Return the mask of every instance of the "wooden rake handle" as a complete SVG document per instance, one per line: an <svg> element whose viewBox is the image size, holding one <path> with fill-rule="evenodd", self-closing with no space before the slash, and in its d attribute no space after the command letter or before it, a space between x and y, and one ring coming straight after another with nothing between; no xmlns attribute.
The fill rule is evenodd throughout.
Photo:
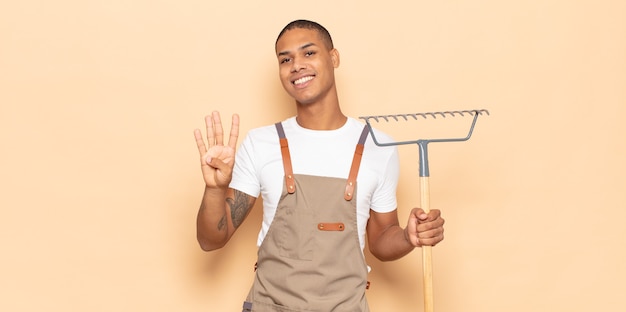
<svg viewBox="0 0 626 312"><path fill-rule="evenodd" d="M422 259L423 281L424 311L427 312L434 312L433 280L432 257L432 246L422 246ZM430 209L429 188L429 176L424 176L420 178L420 205L425 213L429 213Z"/></svg>

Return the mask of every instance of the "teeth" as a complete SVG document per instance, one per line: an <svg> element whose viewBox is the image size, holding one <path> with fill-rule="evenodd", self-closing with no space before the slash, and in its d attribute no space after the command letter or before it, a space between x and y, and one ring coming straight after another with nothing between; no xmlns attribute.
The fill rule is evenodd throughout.
<svg viewBox="0 0 626 312"><path fill-rule="evenodd" d="M301 78L295 81L294 82L295 85L301 84L311 80L313 79L313 76L307 76L302 78Z"/></svg>

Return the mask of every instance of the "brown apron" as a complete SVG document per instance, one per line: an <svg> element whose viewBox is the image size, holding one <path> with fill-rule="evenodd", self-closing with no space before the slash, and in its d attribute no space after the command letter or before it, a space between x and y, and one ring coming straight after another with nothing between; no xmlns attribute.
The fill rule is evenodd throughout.
<svg viewBox="0 0 626 312"><path fill-rule="evenodd" d="M357 145L348 179L293 174L287 141L281 123L277 123L276 127L279 135L285 173L285 180L282 193L274 218L258 252L258 258L255 278L242 311L279 311L283 312L302 311L328 311L357 312L369 311L365 295L367 283L367 268L358 238L356 210L356 181L364 144L368 134L367 128L364 128Z"/></svg>

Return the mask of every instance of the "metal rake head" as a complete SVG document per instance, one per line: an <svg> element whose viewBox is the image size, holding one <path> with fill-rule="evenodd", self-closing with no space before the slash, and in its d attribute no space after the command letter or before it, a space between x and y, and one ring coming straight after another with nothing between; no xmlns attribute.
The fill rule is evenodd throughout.
<svg viewBox="0 0 626 312"><path fill-rule="evenodd" d="M398 122L401 118L408 122L410 116L412 118L417 121L419 116L425 119L431 117L436 119L438 115L444 118L447 116L455 117L456 116L465 116L466 114L470 116L486 114L489 115L489 111L485 109L481 109L479 110L471 110L455 111L433 112L416 113L402 114L389 115L367 116L363 116L358 118L363 119L367 122L371 119L375 120L377 122L383 120L387 122L391 119Z"/></svg>
<svg viewBox="0 0 626 312"><path fill-rule="evenodd" d="M375 143L380 146L385 146L409 144L417 143L418 144L426 144L432 142L441 142L464 141L470 138L474 128L478 116L483 115L489 115L489 111L485 109L478 109L474 110L462 110L454 111L432 112L401 114L388 115L366 116L358 117L364 120L369 128L370 132ZM421 118L426 119L430 118L437 119L437 115L444 118L448 116L453 117L458 117L473 116L473 120L468 133L466 137L456 138L423 139L407 141L393 142L384 143L378 142L372 130L371 121L379 122L402 121L417 120Z"/></svg>
<svg viewBox="0 0 626 312"><path fill-rule="evenodd" d="M409 144L416 144L419 146L420 158L420 176L429 177L427 143L438 142L455 142L468 140L471 136L478 117L481 115L489 115L489 111L485 109L478 109L476 110L448 111L440 112L432 112L388 115L368 116L358 117L361 119L365 120L374 143L379 146L389 146ZM371 120L378 122L402 121L417 120L421 117L424 119L430 118L437 119L437 115L446 118L447 116L456 117L473 116L473 120L470 127L469 131L465 137L452 138L420 139L408 141L390 142L385 143L379 142L375 136L373 129L371 125Z"/></svg>

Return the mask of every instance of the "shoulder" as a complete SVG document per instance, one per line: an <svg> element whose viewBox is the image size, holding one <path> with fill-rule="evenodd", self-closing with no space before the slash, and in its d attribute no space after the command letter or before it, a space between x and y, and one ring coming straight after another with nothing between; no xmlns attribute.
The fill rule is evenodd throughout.
<svg viewBox="0 0 626 312"><path fill-rule="evenodd" d="M364 129L369 132L367 134L368 136L365 145L365 149L372 149L380 153L389 154L394 154L398 149L394 146L380 146L376 143L387 143L394 142L394 140L391 136L384 132L374 127L368 127L365 123L360 121L353 118L349 118L350 122L361 131Z"/></svg>
<svg viewBox="0 0 626 312"><path fill-rule="evenodd" d="M271 124L273 125L267 125L259 127L254 128L248 131L247 136L248 137L254 137L252 138L261 137L265 137L273 135L275 136L277 132L276 129L275 124Z"/></svg>
<svg viewBox="0 0 626 312"><path fill-rule="evenodd" d="M266 137L271 136L276 137L277 133L277 129L276 124L280 123L284 129L292 128L297 124L295 120L295 115L294 117L290 117L286 119L273 124L257 127L252 129L247 132L247 137Z"/></svg>
<svg viewBox="0 0 626 312"><path fill-rule="evenodd" d="M279 144L278 138L278 134L276 124L272 124L253 128L248 131L244 139L242 144L245 146L259 145L272 144ZM280 122L283 124L283 127L287 127L287 125L296 117L292 117Z"/></svg>

